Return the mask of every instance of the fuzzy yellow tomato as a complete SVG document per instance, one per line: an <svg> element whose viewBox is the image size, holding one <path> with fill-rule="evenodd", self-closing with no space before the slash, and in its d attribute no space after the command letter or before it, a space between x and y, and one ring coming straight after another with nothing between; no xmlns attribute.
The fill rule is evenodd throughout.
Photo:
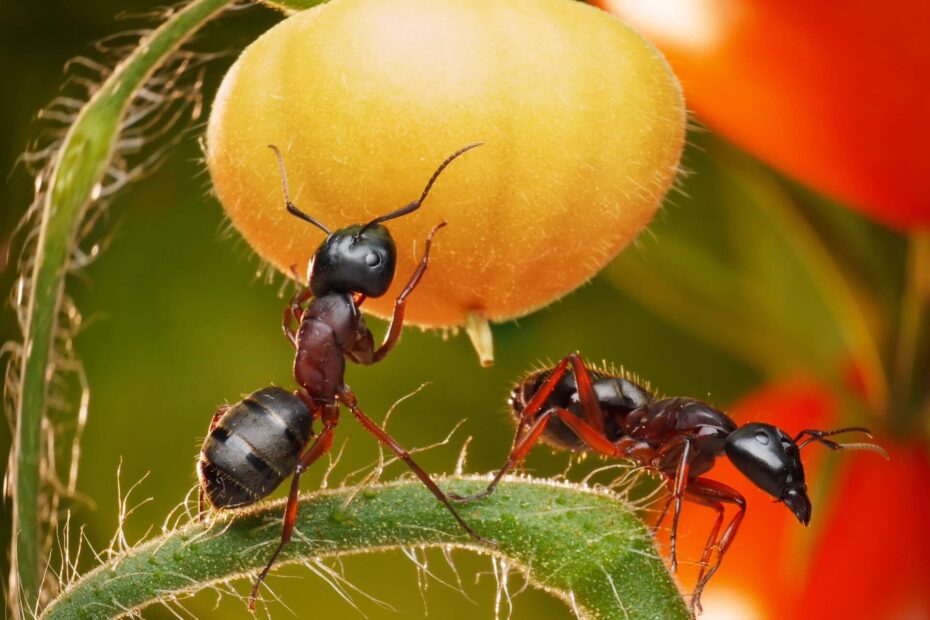
<svg viewBox="0 0 930 620"><path fill-rule="evenodd" d="M207 132L208 163L215 190L237 229L261 256L282 271L303 270L324 233L285 212L280 174L269 144L280 146L287 169L292 202L332 229L369 220L417 199L437 164L466 143L485 143L459 158L441 175L420 211L387 223L399 247L397 276L387 296L366 301L364 308L380 316L390 315L395 297L418 261L427 232L443 218L450 224L436 235L429 271L408 304L407 321L426 326L460 325L471 312L497 321L523 315L561 296L590 278L647 225L676 175L684 137L685 114L679 85L661 55L635 32L605 12L571 0L335 0L284 20L246 48L224 79L212 109Z"/></svg>

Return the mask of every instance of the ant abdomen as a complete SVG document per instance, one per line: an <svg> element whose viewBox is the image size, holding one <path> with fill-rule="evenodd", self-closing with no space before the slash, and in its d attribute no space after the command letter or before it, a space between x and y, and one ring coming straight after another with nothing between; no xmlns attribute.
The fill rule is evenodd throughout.
<svg viewBox="0 0 930 620"><path fill-rule="evenodd" d="M604 434L610 441L615 441L625 434L621 421L633 411L645 407L654 401L654 397L647 387L640 385L629 378L601 370L590 370L589 374L593 392L606 415L604 421ZM553 407L559 407L580 418L585 418L584 407L579 395L575 374L565 373L556 383L534 417L537 419ZM571 427L557 417L552 417L547 422L540 439L558 449L576 452L589 452L591 448ZM527 375L512 389L508 402L511 412L518 423L521 419L525 407L550 376L553 369L536 370Z"/></svg>
<svg viewBox="0 0 930 620"><path fill-rule="evenodd" d="M202 447L199 468L202 489L211 505L218 508L231 508L249 505L267 496L287 477L293 473L302 449L312 434L312 416L305 403L292 393L278 387L268 387L253 393L228 408L215 421Z"/></svg>

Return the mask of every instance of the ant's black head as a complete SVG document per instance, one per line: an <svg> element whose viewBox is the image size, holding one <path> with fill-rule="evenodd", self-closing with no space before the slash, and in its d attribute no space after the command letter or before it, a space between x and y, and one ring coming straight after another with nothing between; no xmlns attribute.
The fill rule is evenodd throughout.
<svg viewBox="0 0 930 620"><path fill-rule="evenodd" d="M869 430L862 427L849 427L832 430L804 430L792 439L779 428L765 423L749 423L732 432L726 440L725 449L727 455L737 468L758 486L785 504L802 524L808 525L811 517L811 505L805 482L804 470L800 457L800 450L810 443L817 443L834 450L865 450L874 452L888 459L888 453L878 445L867 442L840 443L826 438L852 432L863 433L871 437Z"/></svg>
<svg viewBox="0 0 930 620"><path fill-rule="evenodd" d="M772 425L761 423L749 423L732 432L727 439L725 446L726 454L738 469L759 487L786 505L803 525L809 524L811 516L811 504L808 496L798 444L782 430Z"/></svg>
<svg viewBox="0 0 930 620"><path fill-rule="evenodd" d="M318 297L332 291L344 291L363 294L369 297L378 297L385 294L393 279L396 266L396 249L394 241L387 228L379 224L364 227L356 225L335 231L320 245L313 258L309 284L313 295Z"/></svg>
<svg viewBox="0 0 930 620"><path fill-rule="evenodd" d="M418 209L427 196L432 186L446 166L462 154L482 144L473 143L458 150L441 163L427 183L419 199L412 202L399 209L378 217L363 225L355 225L332 232L322 223L297 208L289 199L287 179L283 158L278 148L273 145L268 145L277 156L283 185L286 209L293 215L323 230L328 236L315 253L312 261L309 285L313 295L318 297L333 291L360 293L368 297L378 297L386 293L393 279L396 266L396 246L388 230L382 224L387 221L406 215Z"/></svg>

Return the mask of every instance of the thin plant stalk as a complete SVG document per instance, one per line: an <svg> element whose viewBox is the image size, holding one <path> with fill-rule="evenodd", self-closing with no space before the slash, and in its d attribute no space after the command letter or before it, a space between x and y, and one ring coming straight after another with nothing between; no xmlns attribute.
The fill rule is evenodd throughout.
<svg viewBox="0 0 930 620"><path fill-rule="evenodd" d="M233 0L195 0L176 12L145 39L116 69L78 114L55 157L42 208L39 235L26 310L21 380L18 393L14 442L12 555L10 582L10 595L13 617L21 617L24 610L33 610L39 598L42 568L39 515L42 421L47 406L48 384L54 371L52 354L57 322L63 298L65 279L79 226L112 157L122 120L135 95L157 68L186 40L208 20L230 4Z"/></svg>

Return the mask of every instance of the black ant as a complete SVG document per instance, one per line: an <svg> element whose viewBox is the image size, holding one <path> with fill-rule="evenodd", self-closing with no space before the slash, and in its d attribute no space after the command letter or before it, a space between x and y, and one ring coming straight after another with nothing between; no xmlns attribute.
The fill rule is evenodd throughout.
<svg viewBox="0 0 930 620"><path fill-rule="evenodd" d="M221 407L215 412L199 461L201 515L206 497L214 508L225 509L251 505L273 491L291 473L292 477L280 542L252 588L248 607L253 610L259 588L283 547L289 542L295 525L300 476L314 462L330 450L339 416L339 402L348 407L363 427L404 461L422 482L446 506L463 529L476 540L488 543L468 526L430 476L413 461L408 452L358 407L354 392L344 383L345 359L362 364L375 364L387 355L400 338L407 298L425 274L433 235L446 224L443 220L427 236L423 257L396 301L390 327L378 349L359 309L366 298L384 296L393 281L396 264L396 245L384 222L417 211L442 171L456 158L482 143L475 143L458 150L443 161L427 183L419 199L363 225L354 225L333 232L290 202L284 161L277 147L269 145L278 158L287 212L323 230L328 235L311 259L307 286L298 290L284 311L283 332L296 349L294 373L299 389L292 393L275 386L257 391L234 405ZM320 419L323 427L311 445L313 421Z"/></svg>
<svg viewBox="0 0 930 620"><path fill-rule="evenodd" d="M840 444L826 438L848 432L870 433L860 426L826 431L805 429L792 438L774 425L753 422L739 426L724 413L706 403L690 398L656 398L649 390L625 376L587 368L579 354L571 354L554 367L530 373L513 388L508 403L519 424L510 457L483 492L467 497L449 495L455 501L470 501L489 496L506 473L524 460L530 450L540 438L559 449L595 453L617 458L630 459L663 476L671 494L654 527L657 531L673 501L674 508L670 550L672 572L677 569L676 538L683 499L715 509L718 513L702 555L700 572L691 601L692 611L701 609L700 598L704 587L718 569L739 528L747 505L741 493L721 483L701 476L712 468L716 458L725 454L743 474L764 491L786 505L801 523L808 526L812 512L799 451L812 441L834 449L867 449L889 457L881 447L871 443ZM719 536L724 520L724 504L736 504L737 511ZM718 550L715 564L708 565L714 548Z"/></svg>

